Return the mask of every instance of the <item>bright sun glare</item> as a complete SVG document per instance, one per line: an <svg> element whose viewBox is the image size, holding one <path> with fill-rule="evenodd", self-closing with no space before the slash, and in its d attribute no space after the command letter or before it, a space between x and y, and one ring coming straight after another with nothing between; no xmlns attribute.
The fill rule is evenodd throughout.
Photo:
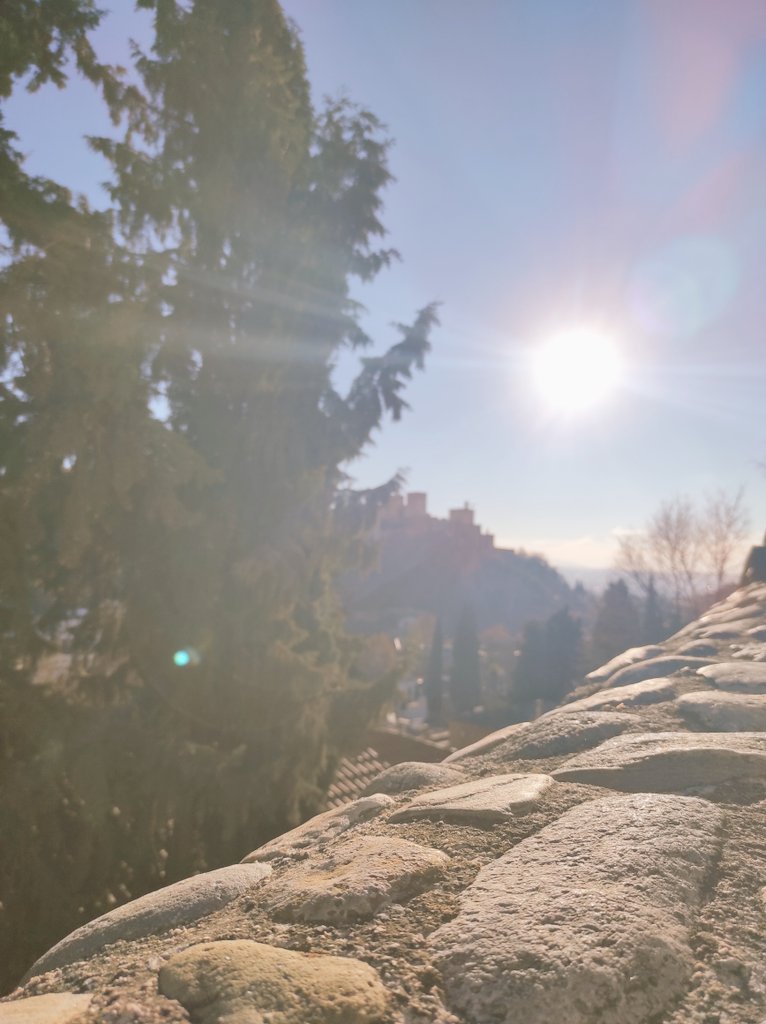
<svg viewBox="0 0 766 1024"><path fill-rule="evenodd" d="M531 354L531 368L533 381L537 391L552 411L564 414L584 413L594 408L610 397L619 386L623 369L622 360L618 349L610 338L593 329L582 327L561 332L538 346Z"/></svg>

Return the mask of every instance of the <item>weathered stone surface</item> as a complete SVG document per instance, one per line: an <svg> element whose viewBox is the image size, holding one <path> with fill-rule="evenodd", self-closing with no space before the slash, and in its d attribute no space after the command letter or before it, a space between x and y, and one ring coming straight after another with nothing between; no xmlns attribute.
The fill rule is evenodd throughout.
<svg viewBox="0 0 766 1024"><path fill-rule="evenodd" d="M647 660L621 670L610 678L608 683L609 687L619 687L650 679L668 676L684 668L697 669L711 664L711 659L688 656L668 655Z"/></svg>
<svg viewBox="0 0 766 1024"><path fill-rule="evenodd" d="M376 793L398 794L409 790L457 784L465 779L465 774L457 769L440 764L417 762L402 762L381 772L366 788L365 795Z"/></svg>
<svg viewBox="0 0 766 1024"><path fill-rule="evenodd" d="M733 625L719 625L708 628L700 632L700 638L705 639L721 641L737 639L740 635L740 631Z"/></svg>
<svg viewBox="0 0 766 1024"><path fill-rule="evenodd" d="M63 939L40 958L27 974L26 978L90 957L106 946L121 940L136 939L197 920L218 910L246 891L263 881L271 872L270 865L236 865L193 876L129 902L82 926Z"/></svg>
<svg viewBox="0 0 766 1024"><path fill-rule="evenodd" d="M718 645L709 641L701 640L692 640L682 645L675 653L681 656L687 656L704 657L715 656L718 652Z"/></svg>
<svg viewBox="0 0 766 1024"><path fill-rule="evenodd" d="M766 735L752 732L726 733L668 733L624 735L607 741L598 748L576 756L551 773L556 780L602 786L626 792L672 793L694 787L719 784L735 778L754 777L766 778Z"/></svg>
<svg viewBox="0 0 766 1024"><path fill-rule="evenodd" d="M38 995L7 1003L0 1003L0 1024L75 1024L87 1010L91 1001L91 996L82 994L52 993L53 994Z"/></svg>
<svg viewBox="0 0 766 1024"><path fill-rule="evenodd" d="M756 602L748 606L736 606L728 609L718 604L710 609L707 613L696 620L697 624L703 627L707 627L711 625L732 624L735 629L742 623L746 623L746 628L753 625L754 621L763 616Z"/></svg>
<svg viewBox="0 0 766 1024"><path fill-rule="evenodd" d="M281 857L303 858L318 845L331 841L354 825L369 820L395 804L392 798L384 794L379 793L367 796L315 816L294 829L260 847L243 858L242 863L250 863L256 861L266 861Z"/></svg>
<svg viewBox="0 0 766 1024"><path fill-rule="evenodd" d="M311 864L301 864L289 870L267 888L262 904L282 920L309 922L337 923L370 918L383 907L393 902L400 902L418 892L442 873L449 864L449 858L442 852L398 838L370 836L354 838L333 847L322 857L313 859Z"/></svg>
<svg viewBox="0 0 766 1024"><path fill-rule="evenodd" d="M638 721L634 716L621 712L599 711L573 711L565 713L566 705L548 713L532 723L528 723L523 731L512 737L499 749L497 756L506 761L512 761L520 758L533 759L564 755L587 749L627 730L640 728Z"/></svg>
<svg viewBox="0 0 766 1024"><path fill-rule="evenodd" d="M181 1002L194 1024L292 1024L365 1024L380 1019L387 1009L387 993L376 971L360 960L324 955L307 955L247 940L231 940L195 945L174 956L159 972L159 989L162 994Z"/></svg>
<svg viewBox="0 0 766 1024"><path fill-rule="evenodd" d="M551 776L540 774L516 774L494 776L423 794L389 817L391 822L421 819L433 819L482 825L490 825L527 812L535 806L552 784Z"/></svg>
<svg viewBox="0 0 766 1024"><path fill-rule="evenodd" d="M676 685L671 678L661 677L627 685L616 689L610 688L562 706L555 711L560 712L590 711L613 708L620 705L629 706L641 706L673 699L676 694Z"/></svg>
<svg viewBox="0 0 766 1024"><path fill-rule="evenodd" d="M593 696L500 731L453 756L454 764L397 765L372 782L373 796L321 815L251 855L255 867L274 867L272 874L216 914L146 940L118 942L29 984L26 993L55 990L87 991L94 1001L68 1024L148 1024L166 1016L202 1024L283 1024L287 1022L350 1024L365 1017L356 1004L336 1014L328 984L325 997L300 986L317 954L352 957L375 964L391 993L390 1007L376 978L383 1020L467 1024L586 1024L708 1024L766 1024L766 964L763 939L764 827L766 800L766 664L766 585L758 599L750 586L638 662L630 651L616 672L652 669L647 678L615 687L610 677ZM247 936L311 951L307 956L266 947L265 957L296 957L286 969L258 957L256 942L233 958L229 941L188 980L186 1009L157 995L156 974L165 958L214 936ZM547 772L541 799L524 818L525 801L493 803L503 775ZM44 1004L17 994L11 1003L0 1003L0 1024L67 1022L69 1008L42 1015ZM463 890L461 915L435 935L436 963L424 937L453 915ZM704 828L716 827L725 814L717 864ZM687 829L686 808L703 808L704 832ZM563 782L597 783L615 790L609 800L590 800L604 791ZM675 655L687 668L676 674L657 668ZM415 806L418 820L400 824L388 818ZM686 934L690 919L694 941L691 979ZM488 875L497 882L491 896L477 887ZM544 826L577 800L578 810ZM722 630L724 639L706 640L704 632ZM479 864L491 866L469 887ZM444 969L446 986L436 977L435 966ZM704 899L695 905L702 874ZM491 875L505 860L507 874ZM463 798L444 800L454 788ZM453 939L438 945L449 927Z"/></svg>
<svg viewBox="0 0 766 1024"><path fill-rule="evenodd" d="M678 697L676 701L678 709L685 718L694 724L701 724L714 731L752 731L757 732L766 731L766 694L737 693L724 691L708 691L691 692Z"/></svg>
<svg viewBox="0 0 766 1024"><path fill-rule="evenodd" d="M739 588L713 608L718 608L727 609L737 607L745 607L751 605L766 604L766 586L760 583L753 583Z"/></svg>
<svg viewBox="0 0 766 1024"><path fill-rule="evenodd" d="M699 669L698 674L720 689L758 693L766 692L766 665L762 663L750 663L739 661L735 662L721 662Z"/></svg>
<svg viewBox="0 0 766 1024"><path fill-rule="evenodd" d="M450 1007L471 1024L548 1024L556 1020L568 1024L641 1024L653 1020L681 994L695 963L687 940L704 881L717 855L722 815L713 805L699 799L641 794L629 797L612 797L580 805L482 870L463 896L459 916L430 936L437 962L443 972Z"/></svg>
<svg viewBox="0 0 766 1024"><path fill-rule="evenodd" d="M738 649L730 655L733 660L738 660L742 659L757 662L762 662L766 661L766 643L759 642L746 643L742 646L737 645Z"/></svg>
<svg viewBox="0 0 766 1024"><path fill-rule="evenodd" d="M503 743L510 737L521 731L531 723L514 723L513 724L500 729L463 748L454 752L443 759L442 764L448 764L468 758L485 754Z"/></svg>
<svg viewBox="0 0 766 1024"><path fill-rule="evenodd" d="M657 657L664 653L663 647L656 645L646 645L638 647L630 648L588 674L585 678L591 682L604 682L619 670L636 663Z"/></svg>

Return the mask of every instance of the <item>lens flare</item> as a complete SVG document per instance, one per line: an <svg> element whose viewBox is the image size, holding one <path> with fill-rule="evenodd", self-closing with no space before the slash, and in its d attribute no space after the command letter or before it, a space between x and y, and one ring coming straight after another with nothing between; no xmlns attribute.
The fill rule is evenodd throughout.
<svg viewBox="0 0 766 1024"><path fill-rule="evenodd" d="M173 655L173 662L178 667L196 666L200 664L201 659L199 654L194 648L188 647L176 651Z"/></svg>
<svg viewBox="0 0 766 1024"><path fill-rule="evenodd" d="M730 304L738 288L740 272L736 254L720 240L710 237L689 237L676 240L654 254L636 269L630 288L630 302L634 319L642 331L662 336L691 337L705 329L719 317Z"/></svg>

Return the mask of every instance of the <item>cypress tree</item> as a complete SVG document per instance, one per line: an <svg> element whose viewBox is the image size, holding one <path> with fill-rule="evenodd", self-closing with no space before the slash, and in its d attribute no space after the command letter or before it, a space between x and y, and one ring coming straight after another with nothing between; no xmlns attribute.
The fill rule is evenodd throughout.
<svg viewBox="0 0 766 1024"><path fill-rule="evenodd" d="M0 507L2 714L3 775L0 808L14 838L0 854L6 919L24 923L25 942L0 948L9 978L72 926L161 883L229 862L320 808L334 762L387 694L350 676L355 646L344 634L333 580L364 552L363 533L388 489L354 493L344 471L388 413L397 419L406 407L401 389L427 353L436 310L426 306L385 354L365 357L348 394L337 393L330 377L339 351L369 345L349 293L351 277L370 280L394 255L381 247L380 194L388 180L387 141L376 118L343 102L316 114L310 104L301 44L275 0L140 0L156 14L153 50L137 57L138 87L108 95L128 127L124 139L93 141L112 164L114 213L96 214L49 183L21 182L46 198L43 220L27 219L0 281L3 322L2 496ZM49 672L61 657L69 660L64 674ZM31 226L40 223L44 233L31 245Z"/></svg>
<svg viewBox="0 0 766 1024"><path fill-rule="evenodd" d="M640 615L626 584L622 579L609 583L600 600L591 640L591 659L595 665L604 664L616 655L640 643L642 638L642 632Z"/></svg>
<svg viewBox="0 0 766 1024"><path fill-rule="evenodd" d="M546 672L543 624L530 620L524 627L518 653L514 663L512 675L512 694L514 704L520 705L524 715L534 701L541 698L545 686Z"/></svg>
<svg viewBox="0 0 766 1024"><path fill-rule="evenodd" d="M424 686L427 704L427 719L432 724L442 723L443 718L444 703L443 680L443 633L441 619L437 618L434 629L427 667L424 682Z"/></svg>
<svg viewBox="0 0 766 1024"><path fill-rule="evenodd" d="M557 704L572 688L582 669L582 628L579 620L572 616L566 607L553 614L546 622L544 629L544 645L546 668L546 677L544 689L540 696L549 703Z"/></svg>
<svg viewBox="0 0 766 1024"><path fill-rule="evenodd" d="M642 642L646 644L657 643L666 636L666 625L664 621L660 599L656 589L653 575L651 575L644 600L641 625L642 629Z"/></svg>
<svg viewBox="0 0 766 1024"><path fill-rule="evenodd" d="M582 631L580 622L565 608L553 614L544 623L530 622L525 626L513 675L513 701L520 705L525 714L531 713L535 701L541 700L549 704L557 704L570 690L581 670L582 650Z"/></svg>

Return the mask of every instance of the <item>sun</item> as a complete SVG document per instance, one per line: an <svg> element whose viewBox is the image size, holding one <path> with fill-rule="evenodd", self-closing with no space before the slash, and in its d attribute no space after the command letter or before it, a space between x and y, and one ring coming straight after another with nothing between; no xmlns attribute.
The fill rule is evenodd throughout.
<svg viewBox="0 0 766 1024"><path fill-rule="evenodd" d="M532 379L536 390L552 411L563 414L577 414L592 411L617 392L623 373L623 363L618 347L610 337L600 331L586 327L576 327L562 332L543 342L530 353Z"/></svg>

